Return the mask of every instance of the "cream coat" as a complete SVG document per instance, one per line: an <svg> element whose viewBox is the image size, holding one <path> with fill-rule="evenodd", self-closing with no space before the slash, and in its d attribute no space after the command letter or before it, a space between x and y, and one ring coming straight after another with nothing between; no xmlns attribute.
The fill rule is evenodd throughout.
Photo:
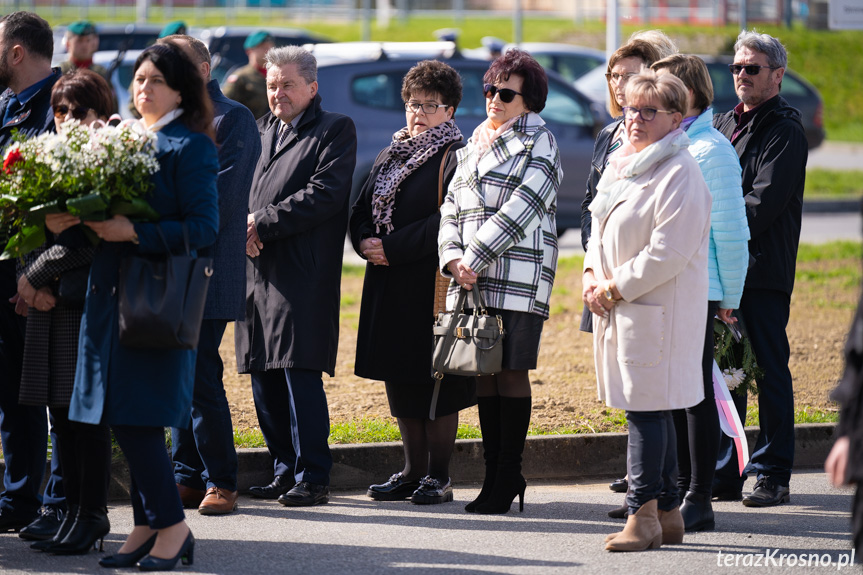
<svg viewBox="0 0 863 575"><path fill-rule="evenodd" d="M704 339L704 320L708 299L708 249L711 197L698 165L686 148L688 140L682 133L678 141L683 147L631 178L623 180L627 188L602 221L594 215L591 237L585 259L585 269L591 268L600 281L613 278L623 298L611 311L608 319L593 315L594 348L599 398L612 407L634 411L658 411L691 407L704 399L701 367Z"/></svg>

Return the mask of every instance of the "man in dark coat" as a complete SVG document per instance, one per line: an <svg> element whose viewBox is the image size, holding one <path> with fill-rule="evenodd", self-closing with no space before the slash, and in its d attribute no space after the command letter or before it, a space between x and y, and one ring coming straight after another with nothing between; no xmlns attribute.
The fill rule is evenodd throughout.
<svg viewBox="0 0 863 575"><path fill-rule="evenodd" d="M10 299L17 299L17 280L15 259L0 261L0 433L5 461L4 490L0 497L0 532L25 529L37 538L52 537L59 527L65 508L58 458L52 458L51 475L42 498L39 493L44 474L47 449L48 422L45 408L21 405L18 400L23 352L25 319L16 313ZM36 14L21 11L0 18L0 84L8 87L0 96L0 154L12 143L12 131L29 138L54 129L53 113L50 104L51 89L59 76L59 70L52 70L53 36L50 25ZM9 230L0 230L0 241L5 247Z"/></svg>
<svg viewBox="0 0 863 575"><path fill-rule="evenodd" d="M219 347L228 322L244 318L246 217L253 172L261 151L260 139L254 117L248 109L223 95L216 80L210 78L211 59L205 43L191 36L173 35L157 41L176 44L198 68L207 85L207 90L214 108L214 126L219 152L220 169L217 183L219 195L219 234L214 246L199 250L199 255L214 258L214 274L210 281L197 353L191 417L187 428L172 428L172 456L176 481L184 506L198 509L203 515L220 515L233 512L237 507L237 484L238 460L234 445L231 415L222 380L223 368Z"/></svg>
<svg viewBox="0 0 863 575"><path fill-rule="evenodd" d="M270 485L250 488L252 496L275 499L287 506L305 506L326 503L329 498L329 473L333 462L328 447L329 415L320 372L334 373L337 351L341 269L348 214L348 204L356 153L356 132L351 118L322 110L317 88L317 67L315 58L303 48L289 46L273 49L266 55L268 100L271 112L258 120L263 150L254 175L247 226L246 308L244 321L235 324L238 371L251 373L257 417L274 462L274 480Z"/></svg>
<svg viewBox="0 0 863 575"><path fill-rule="evenodd" d="M787 63L787 53L779 40L768 35L745 31L738 37L732 71L740 104L733 110L714 118L714 126L729 138L739 155L742 168L742 184L751 238L749 242L750 264L739 310L764 376L757 382L760 431L754 451L742 477L738 471L737 455L730 440L723 436L713 494L715 498L738 500L747 473L758 473L754 491L743 500L744 505L756 507L771 506L789 501L789 484L794 454L794 410L792 377L788 366L790 351L786 330L789 317L801 223L803 196L808 147L798 111L790 106L779 94L782 79ZM745 396L738 406L745 415Z"/></svg>

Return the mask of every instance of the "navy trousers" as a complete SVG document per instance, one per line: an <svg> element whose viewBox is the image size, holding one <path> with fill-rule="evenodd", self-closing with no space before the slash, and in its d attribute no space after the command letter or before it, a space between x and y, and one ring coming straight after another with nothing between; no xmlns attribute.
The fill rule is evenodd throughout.
<svg viewBox="0 0 863 575"><path fill-rule="evenodd" d="M219 347L228 321L217 320L203 320L197 354L191 417L188 426L182 429L172 427L172 457L174 464L174 476L176 483L195 489L205 490L212 487L233 491L237 491L238 458L234 445L231 415L223 384L223 363L219 354Z"/></svg>
<svg viewBox="0 0 863 575"><path fill-rule="evenodd" d="M658 508L668 512L679 506L679 491L677 485L677 454L675 429L671 411L657 411L647 412L625 411L629 429L628 444L628 470L629 490L626 497L626 502L631 515L636 513L640 507L654 499L658 499Z"/></svg>
<svg viewBox="0 0 863 575"><path fill-rule="evenodd" d="M43 497L39 493L44 476L47 453L48 415L45 407L21 405L18 401L23 353L25 321L5 299L0 304L0 434L5 462L4 490L0 495L0 511L22 516L35 515L41 505L65 507L65 500L62 488L60 457L52 457L51 472ZM57 439L52 436L52 444Z"/></svg>
<svg viewBox="0 0 863 575"><path fill-rule="evenodd" d="M789 367L790 351L786 330L790 314L790 295L777 290L745 289L741 300L740 311L758 363L764 374L761 380L757 381L760 431L750 460L742 476L738 473L737 454L733 442L723 435L720 445L715 483L725 488L741 489L748 474L756 473L758 478L766 477L776 484L785 486L789 484L794 455L794 410L793 383ZM733 395L743 422L745 418L746 398Z"/></svg>
<svg viewBox="0 0 863 575"><path fill-rule="evenodd" d="M292 475L296 481L305 481L322 485L329 485L329 476L332 465L332 458L327 441L330 429L328 407L320 371L287 368L251 373L252 388L259 424L271 455L274 459L274 475Z"/></svg>
<svg viewBox="0 0 863 575"><path fill-rule="evenodd" d="M158 427L111 425L114 435L127 460L131 478L131 487L130 491L134 525L147 525L152 529L162 529L183 521L185 517L181 500L173 478L172 467L165 444L164 428Z"/></svg>

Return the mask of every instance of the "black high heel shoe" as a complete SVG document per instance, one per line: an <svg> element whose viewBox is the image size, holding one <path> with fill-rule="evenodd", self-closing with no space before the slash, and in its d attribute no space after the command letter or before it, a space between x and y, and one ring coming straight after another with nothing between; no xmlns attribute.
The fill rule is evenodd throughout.
<svg viewBox="0 0 863 575"><path fill-rule="evenodd" d="M63 520L57 533L52 538L41 541L37 541L31 544L29 548L39 551L49 551L51 547L60 543L66 536L74 524L77 517L78 509L78 505L69 505L68 511Z"/></svg>
<svg viewBox="0 0 863 575"><path fill-rule="evenodd" d="M96 548L96 542L99 542L98 550L102 552L104 537L111 530L106 508L97 508L91 509L79 508L77 518L65 538L59 543L48 548L49 552L56 555L63 555L86 554L91 548Z"/></svg>
<svg viewBox="0 0 863 575"><path fill-rule="evenodd" d="M519 496L519 511L523 513L524 505L524 495L526 487L526 482L521 474L502 476L499 472L491 494L486 501L475 508L475 512L479 514L503 514L508 512L515 497Z"/></svg>
<svg viewBox="0 0 863 575"><path fill-rule="evenodd" d="M155 534L146 541L138 548L128 553L117 553L113 555L105 557L99 560L99 565L108 568L128 568L136 565L138 561L147 555L155 544L157 535Z"/></svg>
<svg viewBox="0 0 863 575"><path fill-rule="evenodd" d="M178 553L174 557L165 559L148 555L136 563L140 571L166 571L173 570L178 560L181 560L183 565L192 565L194 552L195 540L190 530Z"/></svg>

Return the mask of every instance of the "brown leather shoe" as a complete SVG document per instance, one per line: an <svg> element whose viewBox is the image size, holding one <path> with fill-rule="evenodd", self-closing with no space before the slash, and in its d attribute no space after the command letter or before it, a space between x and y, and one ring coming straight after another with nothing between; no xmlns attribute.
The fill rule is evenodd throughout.
<svg viewBox="0 0 863 575"><path fill-rule="evenodd" d="M177 483L177 488L184 508L193 509L198 507L201 503L205 496L205 492L202 490L191 488L181 484Z"/></svg>
<svg viewBox="0 0 863 575"><path fill-rule="evenodd" d="M237 509L238 491L230 491L216 487L212 487L207 490L206 495L198 508L199 513L203 515L221 515L231 513Z"/></svg>

